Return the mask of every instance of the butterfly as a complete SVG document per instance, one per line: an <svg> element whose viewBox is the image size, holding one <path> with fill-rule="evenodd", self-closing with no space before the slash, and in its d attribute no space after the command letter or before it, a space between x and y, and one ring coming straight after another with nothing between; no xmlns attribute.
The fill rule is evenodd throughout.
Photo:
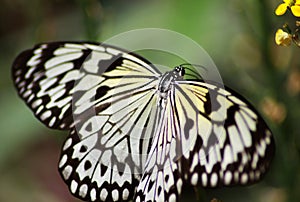
<svg viewBox="0 0 300 202"><path fill-rule="evenodd" d="M51 42L38 45L19 54L13 63L12 72L14 83L19 95L42 123L50 128L70 131L64 143L58 167L60 174L74 196L86 201L179 201L184 184L203 187L213 187L250 184L260 180L268 169L275 151L274 139L270 130L262 118L249 102L236 92L215 82L205 81L197 76L187 78L191 68L186 65L180 65L169 71L163 73L153 64L137 54L110 45L87 42Z"/></svg>

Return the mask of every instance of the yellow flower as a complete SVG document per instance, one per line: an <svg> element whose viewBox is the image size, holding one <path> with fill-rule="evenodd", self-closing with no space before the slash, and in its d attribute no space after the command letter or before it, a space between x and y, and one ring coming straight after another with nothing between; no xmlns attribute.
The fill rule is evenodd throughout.
<svg viewBox="0 0 300 202"><path fill-rule="evenodd" d="M276 16L277 15L281 15L285 14L286 11L288 7L290 8L294 16L299 17L300 17L300 0L283 0L284 3L280 4L275 11Z"/></svg>
<svg viewBox="0 0 300 202"><path fill-rule="evenodd" d="M288 33L283 31L282 29L278 29L275 35L275 41L277 45L288 46L291 44L292 36L292 35Z"/></svg>

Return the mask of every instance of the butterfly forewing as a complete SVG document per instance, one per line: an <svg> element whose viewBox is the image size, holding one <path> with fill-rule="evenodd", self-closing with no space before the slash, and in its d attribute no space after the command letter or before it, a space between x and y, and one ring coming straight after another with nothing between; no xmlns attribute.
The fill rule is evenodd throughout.
<svg viewBox="0 0 300 202"><path fill-rule="evenodd" d="M127 74L130 67L131 73L135 73L136 77L142 76L154 77L159 75L159 71L147 61L134 55L107 45L94 43L74 42L54 42L37 45L32 49L24 51L15 59L12 72L15 85L21 98L23 99L39 120L49 127L60 129L69 129L73 125L72 103L74 94L76 91L78 96L96 86L105 79L100 76L103 72L108 71L115 68L119 63L123 63L127 71L122 71ZM105 92L103 88L97 91L101 94L101 90ZM83 100L89 98L82 98ZM114 71L118 74L117 70ZM108 85L112 85L110 82Z"/></svg>
<svg viewBox="0 0 300 202"><path fill-rule="evenodd" d="M80 69L82 64L86 57L90 54L91 50L79 44L57 43L49 43L47 44L41 44L36 46L32 49L24 51L18 56L14 62L12 71L15 84L19 94L21 97L32 110L37 118L50 128L69 129L73 122L71 105L72 99L72 91L75 81L80 78Z"/></svg>

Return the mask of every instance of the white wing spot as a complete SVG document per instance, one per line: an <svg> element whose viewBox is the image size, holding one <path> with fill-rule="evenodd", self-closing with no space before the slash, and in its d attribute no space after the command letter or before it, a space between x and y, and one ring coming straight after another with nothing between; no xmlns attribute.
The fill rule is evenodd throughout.
<svg viewBox="0 0 300 202"><path fill-rule="evenodd" d="M256 169L258 160L259 160L259 157L257 153L256 152L253 154L251 166L253 169Z"/></svg>
<svg viewBox="0 0 300 202"><path fill-rule="evenodd" d="M25 75L25 79L29 79L32 75L32 74L34 71L35 69L36 71L36 67L33 67L29 68L27 73ZM40 63L39 62L39 61L40 60L36 61L36 64Z"/></svg>
<svg viewBox="0 0 300 202"><path fill-rule="evenodd" d="M48 125L51 127L55 124L56 118L57 117L52 117L52 118L49 123Z"/></svg>
<svg viewBox="0 0 300 202"><path fill-rule="evenodd" d="M31 106L33 109L41 105L42 103L42 99L38 99L34 101Z"/></svg>
<svg viewBox="0 0 300 202"><path fill-rule="evenodd" d="M27 82L23 81L19 83L18 86L20 88L24 86L25 86L26 83Z"/></svg>
<svg viewBox="0 0 300 202"><path fill-rule="evenodd" d="M85 184L84 184L80 186L79 191L79 195L83 197L83 198L86 197L88 189L88 186Z"/></svg>
<svg viewBox="0 0 300 202"><path fill-rule="evenodd" d="M40 117L42 121L43 121L50 117L52 113L50 112L52 111L48 110L44 112Z"/></svg>
<svg viewBox="0 0 300 202"><path fill-rule="evenodd" d="M66 48L62 47L57 49L52 53L55 55L61 55L71 53L78 52L81 50L70 48Z"/></svg>
<svg viewBox="0 0 300 202"><path fill-rule="evenodd" d="M64 154L61 159L59 163L59 168L60 168L66 164L64 163L66 163L68 158L66 154Z"/></svg>
<svg viewBox="0 0 300 202"><path fill-rule="evenodd" d="M176 201L176 197L177 198L175 194L173 192L172 196L171 194L168 201L172 202Z"/></svg>
<svg viewBox="0 0 300 202"><path fill-rule="evenodd" d="M28 90L24 92L23 97L26 98L33 93L32 92L31 90Z"/></svg>
<svg viewBox="0 0 300 202"><path fill-rule="evenodd" d="M36 54L38 55L33 55L35 56L31 57L30 61L29 59L28 62L25 64L28 66L34 66L38 64L39 63L40 63L39 57L40 59L41 54Z"/></svg>
<svg viewBox="0 0 300 202"><path fill-rule="evenodd" d="M94 187L90 192L90 195L91 201L96 201L96 191Z"/></svg>
<svg viewBox="0 0 300 202"><path fill-rule="evenodd" d="M22 73L22 70L20 69L16 71L15 74L16 75L18 76L19 75ZM20 78L19 76L18 78Z"/></svg>
<svg viewBox="0 0 300 202"><path fill-rule="evenodd" d="M202 184L205 188L206 187L208 182L207 175L206 173L202 173L201 180L202 180Z"/></svg>
<svg viewBox="0 0 300 202"><path fill-rule="evenodd" d="M123 191L123 195L122 196L123 200L127 200L129 196L129 191L126 187Z"/></svg>
<svg viewBox="0 0 300 202"><path fill-rule="evenodd" d="M234 180L235 182L239 182L239 173L240 172L236 171L234 173Z"/></svg>
<svg viewBox="0 0 300 202"><path fill-rule="evenodd" d="M32 91L28 89L29 90L27 90L23 93L23 97L26 98L33 93L32 92Z"/></svg>
<svg viewBox="0 0 300 202"><path fill-rule="evenodd" d="M41 104L37 110L36 110L35 114L37 115L38 114L43 110L44 106L42 105Z"/></svg>
<svg viewBox="0 0 300 202"><path fill-rule="evenodd" d="M119 194L118 190L114 189L116 190L113 190L111 194L112 194L113 201L115 201L119 200Z"/></svg>
<svg viewBox="0 0 300 202"><path fill-rule="evenodd" d="M265 139L266 144L270 144L271 140L269 136L268 135Z"/></svg>
<svg viewBox="0 0 300 202"><path fill-rule="evenodd" d="M63 151L64 151L72 145L72 138L68 138L65 142L64 146L63 147Z"/></svg>
<svg viewBox="0 0 300 202"><path fill-rule="evenodd" d="M141 202L141 200L139 196L136 198L136 202Z"/></svg>
<svg viewBox="0 0 300 202"><path fill-rule="evenodd" d="M198 180L198 173L194 173L191 178L191 184L195 186L196 184L197 186Z"/></svg>
<svg viewBox="0 0 300 202"><path fill-rule="evenodd" d="M264 140L262 139L260 142L260 144L257 144L257 150L260 156L263 157L265 154L266 148L266 144Z"/></svg>
<svg viewBox="0 0 300 202"><path fill-rule="evenodd" d="M64 45L66 48L79 49L83 49L83 50L87 48L84 46L84 45L72 43L67 43Z"/></svg>
<svg viewBox="0 0 300 202"><path fill-rule="evenodd" d="M18 77L15 79L15 83L18 84L20 81L20 77Z"/></svg>
<svg viewBox="0 0 300 202"><path fill-rule="evenodd" d="M70 188L72 193L74 194L76 192L78 185L78 183L74 180L72 180Z"/></svg>
<svg viewBox="0 0 300 202"><path fill-rule="evenodd" d="M177 189L180 189L182 187L183 183L182 179L180 178L179 178L176 185L177 185Z"/></svg>
<svg viewBox="0 0 300 202"><path fill-rule="evenodd" d="M225 185L229 185L230 184L232 179L232 175L231 171L226 171L225 175L224 180Z"/></svg>
<svg viewBox="0 0 300 202"><path fill-rule="evenodd" d="M103 188L100 193L100 196L101 200L105 201L108 195L108 191L104 188Z"/></svg>
<svg viewBox="0 0 300 202"><path fill-rule="evenodd" d="M42 48L39 48L35 50L34 51L33 53L35 54L39 54L42 53Z"/></svg>
<svg viewBox="0 0 300 202"><path fill-rule="evenodd" d="M31 94L27 101L28 103L32 101L33 98L35 98L35 95L33 94Z"/></svg>
<svg viewBox="0 0 300 202"><path fill-rule="evenodd" d="M66 166L62 172L63 176L65 180L69 179L70 176L73 170L73 168L69 165L67 166Z"/></svg>
<svg viewBox="0 0 300 202"><path fill-rule="evenodd" d="M241 182L242 184L246 184L248 181L248 177L247 173L243 173L241 177Z"/></svg>
<svg viewBox="0 0 300 202"><path fill-rule="evenodd" d="M211 175L210 182L211 186L214 187L217 185L218 181L218 177L216 173L214 173Z"/></svg>

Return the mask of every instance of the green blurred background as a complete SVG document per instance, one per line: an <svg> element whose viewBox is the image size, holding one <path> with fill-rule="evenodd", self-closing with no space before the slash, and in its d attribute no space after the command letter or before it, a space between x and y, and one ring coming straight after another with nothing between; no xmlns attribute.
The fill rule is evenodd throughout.
<svg viewBox="0 0 300 202"><path fill-rule="evenodd" d="M17 54L37 43L48 41L69 40L81 40L102 41L122 32L140 28L156 27L174 30L187 36L199 43L211 56L219 69L225 84L231 87L251 101L266 120L274 134L276 142L276 154L269 172L261 182L251 186L215 189L198 189L196 194L191 190L185 190L181 201L209 201L216 199L226 202L237 201L280 202L291 201L300 201L300 101L300 71L299 48L295 46L287 47L276 46L274 40L274 33L286 21L292 18L274 16L274 11L280 0L267 1L257 0L221 0L209 1L175 0L157 1L135 0L131 1L117 0L54 0L50 1L42 0L2 0L0 6L0 129L0 201L13 202L17 201L30 202L34 201L45 202L55 201L59 202L79 200L72 197L58 173L57 168L61 145L67 133L49 130L38 121L17 95L11 79L11 65Z"/></svg>

